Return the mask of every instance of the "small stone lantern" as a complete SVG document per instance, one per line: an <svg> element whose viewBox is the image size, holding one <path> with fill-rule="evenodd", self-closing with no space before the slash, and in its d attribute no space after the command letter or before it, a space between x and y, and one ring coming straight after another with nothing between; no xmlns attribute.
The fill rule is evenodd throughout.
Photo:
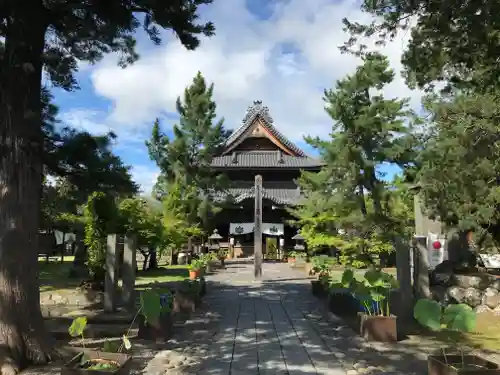
<svg viewBox="0 0 500 375"><path fill-rule="evenodd" d="M217 229L214 229L213 234L208 237L209 243L209 250L219 250L220 246L220 241L222 238L223 237L219 235Z"/></svg>
<svg viewBox="0 0 500 375"><path fill-rule="evenodd" d="M305 239L300 233L300 231L298 231L297 234L292 237L292 240L295 240L296 243L294 247L294 250L305 250Z"/></svg>

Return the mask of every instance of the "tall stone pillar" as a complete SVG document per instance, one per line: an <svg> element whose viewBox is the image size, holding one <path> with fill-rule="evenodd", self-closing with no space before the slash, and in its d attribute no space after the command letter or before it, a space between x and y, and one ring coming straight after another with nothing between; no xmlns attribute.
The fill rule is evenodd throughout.
<svg viewBox="0 0 500 375"><path fill-rule="evenodd" d="M136 267L136 255L137 247L136 236L132 235L125 236L123 259L122 276L122 295L123 301L126 307L131 310L135 310L135 296L134 294L136 273L135 275Z"/></svg>
<svg viewBox="0 0 500 375"><path fill-rule="evenodd" d="M117 251L117 234L111 234L107 237L106 260L105 285L104 288L104 310L107 312L114 312L116 309L116 296L117 292L118 280L119 257Z"/></svg>
<svg viewBox="0 0 500 375"><path fill-rule="evenodd" d="M262 176L258 175L255 178L255 200L254 231L254 277L259 279L262 275L262 212Z"/></svg>

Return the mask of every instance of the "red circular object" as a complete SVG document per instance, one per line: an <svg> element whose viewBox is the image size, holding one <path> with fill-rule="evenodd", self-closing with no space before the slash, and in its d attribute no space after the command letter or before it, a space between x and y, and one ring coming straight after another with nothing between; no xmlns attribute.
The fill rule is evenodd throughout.
<svg viewBox="0 0 500 375"><path fill-rule="evenodd" d="M442 247L442 245L440 241L434 241L432 244L433 249L438 250Z"/></svg>

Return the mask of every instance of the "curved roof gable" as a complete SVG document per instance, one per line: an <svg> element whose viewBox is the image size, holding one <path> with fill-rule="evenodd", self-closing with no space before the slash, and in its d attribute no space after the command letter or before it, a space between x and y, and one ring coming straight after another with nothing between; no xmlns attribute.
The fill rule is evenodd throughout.
<svg viewBox="0 0 500 375"><path fill-rule="evenodd" d="M269 108L262 105L262 101L256 100L252 105L248 107L247 111L240 127L234 131L230 137L226 140L225 149L222 153L223 155L229 153L238 144L245 139L250 127L259 119L262 126L287 149L293 152L296 156L303 157L307 156L301 149L287 138L272 125L274 121L269 112Z"/></svg>

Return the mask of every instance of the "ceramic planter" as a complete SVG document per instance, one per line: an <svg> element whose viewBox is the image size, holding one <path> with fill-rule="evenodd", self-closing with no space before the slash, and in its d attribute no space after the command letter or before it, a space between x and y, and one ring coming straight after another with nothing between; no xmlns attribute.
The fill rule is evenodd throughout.
<svg viewBox="0 0 500 375"><path fill-rule="evenodd" d="M189 270L189 278L190 280L194 280L198 278L200 275L200 270Z"/></svg>
<svg viewBox="0 0 500 375"><path fill-rule="evenodd" d="M428 375L496 375L500 374L499 364L494 363L486 360L478 356L467 354L463 355L457 354L452 355L432 355L428 356Z"/></svg>
<svg viewBox="0 0 500 375"><path fill-rule="evenodd" d="M171 338L173 333L173 318L172 313L162 313L160 317L157 325L151 325L150 323L146 322L143 315L138 315L138 337L143 339L150 340L167 340Z"/></svg>
<svg viewBox="0 0 500 375"><path fill-rule="evenodd" d="M296 259L294 258L289 258L291 257L287 258L287 260L288 264L292 264L295 263Z"/></svg>
<svg viewBox="0 0 500 375"><path fill-rule="evenodd" d="M208 264L207 262L206 269L205 267L207 273L209 273L213 272L213 265L209 262Z"/></svg>
<svg viewBox="0 0 500 375"><path fill-rule="evenodd" d="M61 370L61 375L101 375L120 374L124 374L128 372L125 366L127 365L131 358L129 355L121 353L112 353L88 350L84 352L79 353L63 366ZM80 367L81 359L84 354L92 361L101 362L112 362L116 364L117 368L112 370L108 369L99 370L97 369L87 369Z"/></svg>
<svg viewBox="0 0 500 375"><path fill-rule="evenodd" d="M321 297L319 298L325 297L326 293L325 285L318 280L312 280L311 283L312 290L312 294L316 296L317 297Z"/></svg>
<svg viewBox="0 0 500 375"><path fill-rule="evenodd" d="M341 316L350 316L355 317L358 312L358 305L357 301L353 296L351 292L347 290L340 289L338 290L331 290L328 294L328 306L330 311L335 314Z"/></svg>
<svg viewBox="0 0 500 375"><path fill-rule="evenodd" d="M360 332L361 336L371 341L388 342L397 342L397 317L393 315L389 316L375 315L370 315L362 312L358 313Z"/></svg>

